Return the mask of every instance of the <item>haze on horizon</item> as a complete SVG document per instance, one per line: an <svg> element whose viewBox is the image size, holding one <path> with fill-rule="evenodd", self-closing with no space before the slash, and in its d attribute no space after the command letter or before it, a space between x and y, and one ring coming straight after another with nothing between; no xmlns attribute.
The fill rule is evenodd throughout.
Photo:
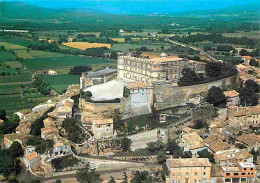
<svg viewBox="0 0 260 183"><path fill-rule="evenodd" d="M121 14L122 13L175 13L200 10L218 9L225 8L233 6L242 6L248 4L259 4L259 10L260 8L260 4L259 0L238 0L240 1L234 0L5 0L4 1L15 2L13 1L19 2L23 2L29 4L35 5L46 8L73 8L88 9L100 12L109 13Z"/></svg>

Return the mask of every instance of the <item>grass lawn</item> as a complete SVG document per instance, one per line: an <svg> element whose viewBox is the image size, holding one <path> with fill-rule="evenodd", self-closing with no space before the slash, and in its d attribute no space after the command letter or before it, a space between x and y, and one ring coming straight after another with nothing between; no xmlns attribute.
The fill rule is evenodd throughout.
<svg viewBox="0 0 260 183"><path fill-rule="evenodd" d="M28 50L17 50L15 51L17 55L17 56L25 59L41 58L56 57L63 57L64 55L60 53L50 52L41 51L35 50L29 50L29 52L26 51Z"/></svg>
<svg viewBox="0 0 260 183"><path fill-rule="evenodd" d="M49 75L42 75L39 77L53 89L59 93L63 92L62 91L67 89L68 85L75 84L79 84L79 80L80 76L76 75L53 75L55 76Z"/></svg>
<svg viewBox="0 0 260 183"><path fill-rule="evenodd" d="M152 49L156 51L157 50L161 50L161 46L164 46L165 50L166 49L170 48L170 45L166 44L114 44L111 49L111 50L118 51L126 51L130 49L134 49L143 47L147 47L148 49Z"/></svg>
<svg viewBox="0 0 260 183"><path fill-rule="evenodd" d="M0 46L4 46L6 50L10 50L10 49L14 50L19 49L26 49L26 47L18 45L5 42L0 42Z"/></svg>
<svg viewBox="0 0 260 183"><path fill-rule="evenodd" d="M91 65L100 64L111 63L111 61L105 59L91 58L83 56L75 56L67 55L69 56L59 57L47 58L29 59L24 60L24 64L29 68L34 70L47 69L54 68L52 69L58 68L69 67L83 65Z"/></svg>
<svg viewBox="0 0 260 183"><path fill-rule="evenodd" d="M11 76L0 76L0 83L7 83L22 82L31 81L31 77L28 75L15 75Z"/></svg>
<svg viewBox="0 0 260 183"><path fill-rule="evenodd" d="M7 51L4 51L0 52L0 61L11 61L16 59L16 56L13 54Z"/></svg>

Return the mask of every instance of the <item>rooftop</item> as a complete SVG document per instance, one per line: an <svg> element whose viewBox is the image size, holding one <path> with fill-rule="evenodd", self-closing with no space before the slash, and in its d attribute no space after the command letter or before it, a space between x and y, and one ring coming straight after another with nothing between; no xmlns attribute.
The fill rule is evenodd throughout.
<svg viewBox="0 0 260 183"><path fill-rule="evenodd" d="M219 151L214 154L215 159L222 160L227 160L234 159L238 160L247 159L252 157L252 155L244 149L229 149L231 150Z"/></svg>
<svg viewBox="0 0 260 183"><path fill-rule="evenodd" d="M240 136L235 139L247 145L252 145L256 143L259 143L260 141L260 137L257 135L253 133L249 134L245 134L245 133Z"/></svg>
<svg viewBox="0 0 260 183"><path fill-rule="evenodd" d="M117 72L117 69L114 69L107 68L97 71L93 72L89 72L85 74L85 77L92 77L90 78L94 77L98 77L113 73Z"/></svg>
<svg viewBox="0 0 260 183"><path fill-rule="evenodd" d="M234 90L232 91L225 91L224 94L226 97L236 97L240 94Z"/></svg>
<svg viewBox="0 0 260 183"><path fill-rule="evenodd" d="M241 166L243 168L255 168L255 165L252 163L239 162L239 166Z"/></svg>
<svg viewBox="0 0 260 183"><path fill-rule="evenodd" d="M184 159L168 159L167 158L166 163L168 167L168 168L172 168L187 167L211 167L211 164L207 158L186 158Z"/></svg>
<svg viewBox="0 0 260 183"><path fill-rule="evenodd" d="M37 153L34 151L33 153L27 156L26 155L26 159L30 161L31 160L37 157Z"/></svg>
<svg viewBox="0 0 260 183"><path fill-rule="evenodd" d="M181 137L186 141L186 142L188 145L188 149L195 149L205 147L206 145L203 141L203 140L197 133L193 132L193 133L186 134Z"/></svg>
<svg viewBox="0 0 260 183"><path fill-rule="evenodd" d="M141 82L137 82L135 83L130 83L126 85L127 87L131 89L142 88L148 85L149 84Z"/></svg>
<svg viewBox="0 0 260 183"><path fill-rule="evenodd" d="M213 151L214 152L226 150L230 149L231 146L227 143L224 142L220 140L218 140L211 142L209 145L209 149Z"/></svg>
<svg viewBox="0 0 260 183"><path fill-rule="evenodd" d="M109 124L113 124L113 119L99 119L97 120L93 120L93 124L98 125Z"/></svg>

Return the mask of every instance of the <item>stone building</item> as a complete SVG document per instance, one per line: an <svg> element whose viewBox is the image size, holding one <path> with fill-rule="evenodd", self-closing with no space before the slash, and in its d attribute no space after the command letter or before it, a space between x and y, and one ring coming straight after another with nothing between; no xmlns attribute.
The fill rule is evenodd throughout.
<svg viewBox="0 0 260 183"><path fill-rule="evenodd" d="M145 83L150 83L153 81L165 81L169 80L172 81L177 82L180 77L181 77L181 73L183 68L189 68L193 69L196 73L204 73L206 63L194 61L177 57L168 57L165 53L161 53L161 57L150 58L139 58L128 56L123 56L119 57L118 62L118 77L124 79L128 79L136 81L141 81Z"/></svg>
<svg viewBox="0 0 260 183"><path fill-rule="evenodd" d="M225 91L224 94L227 100L227 106L235 106L239 105L240 102L239 93L234 90L232 91Z"/></svg>
<svg viewBox="0 0 260 183"><path fill-rule="evenodd" d="M203 140L197 133L193 132L194 133L190 133L183 135L182 136L180 144L179 142L180 147L182 147L184 151L184 152L189 151L191 152L193 157L197 157L198 156L198 152L206 149L207 150L208 148Z"/></svg>
<svg viewBox="0 0 260 183"><path fill-rule="evenodd" d="M93 120L92 123L92 131L93 129L95 139L106 138L112 138L113 136L113 119L104 119L100 120Z"/></svg>
<svg viewBox="0 0 260 183"><path fill-rule="evenodd" d="M80 78L80 89L83 89L90 85L90 86L93 85L101 84L112 80L116 78L117 69L112 69L107 67L107 68L98 71L92 72L84 72Z"/></svg>
<svg viewBox="0 0 260 183"><path fill-rule="evenodd" d="M170 173L169 172L169 177L166 178L166 183L194 183L198 182L205 183L209 183L210 181L211 168L211 164L207 158L187 158L185 159L167 159L166 161L166 165Z"/></svg>

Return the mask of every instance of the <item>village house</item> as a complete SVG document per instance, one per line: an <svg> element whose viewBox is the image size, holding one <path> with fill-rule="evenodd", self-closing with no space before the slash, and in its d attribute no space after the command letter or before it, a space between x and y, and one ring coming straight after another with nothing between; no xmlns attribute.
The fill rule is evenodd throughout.
<svg viewBox="0 0 260 183"><path fill-rule="evenodd" d="M214 154L214 158L216 163L217 164L221 166L235 166L240 162L253 163L253 155L250 154L247 150L243 149L228 149L230 150L219 151Z"/></svg>
<svg viewBox="0 0 260 183"><path fill-rule="evenodd" d="M31 135L23 134L11 133L13 134L8 134L4 135L3 144L5 148L9 148L13 143L14 142L16 141L20 143L22 146L23 148L23 141L30 137L31 137Z"/></svg>
<svg viewBox="0 0 260 183"><path fill-rule="evenodd" d="M242 128L247 128L252 125L259 125L260 123L260 106L251 106L247 107L233 107L228 108L228 122L230 126L238 126Z"/></svg>
<svg viewBox="0 0 260 183"><path fill-rule="evenodd" d="M21 122L20 120L18 127L16 129L16 133L19 134L29 134L31 130L31 125L32 123L31 122L26 120L22 120Z"/></svg>
<svg viewBox="0 0 260 183"><path fill-rule="evenodd" d="M253 148L256 152L259 148L260 137L257 135L253 133L249 134L245 134L245 133L241 135L236 138L235 139L236 142L246 146L247 149L250 153Z"/></svg>
<svg viewBox="0 0 260 183"><path fill-rule="evenodd" d="M57 71L53 70L48 70L48 75L58 75Z"/></svg>
<svg viewBox="0 0 260 183"><path fill-rule="evenodd" d="M71 148L71 144L68 140L62 139L58 139L56 140L55 141L54 146L52 150L49 155L52 156L60 156L67 155L72 153Z"/></svg>
<svg viewBox="0 0 260 183"><path fill-rule="evenodd" d="M113 131L114 133L113 124L113 119L96 119L92 120L92 130L94 134L95 139L106 138L112 138L114 134Z"/></svg>
<svg viewBox="0 0 260 183"><path fill-rule="evenodd" d="M40 163L40 156L38 156L36 152L32 152L31 154L27 155L24 157L23 158L23 162L26 168L31 172L35 171L35 170L39 169Z"/></svg>
<svg viewBox="0 0 260 183"><path fill-rule="evenodd" d="M224 181L227 182L231 183L240 182L244 182L253 183L255 182L255 178L256 174L255 165L252 163L245 163L241 162L237 164L239 165L235 167L222 167L222 171L224 176Z"/></svg>
<svg viewBox="0 0 260 183"><path fill-rule="evenodd" d="M251 56L242 56L242 59L246 65L249 65L250 61L252 58Z"/></svg>
<svg viewBox="0 0 260 183"><path fill-rule="evenodd" d="M179 145L183 148L184 152L189 151L192 153L193 157L197 157L198 155L197 153L205 149L207 150L207 146L203 140L197 133L193 132L193 133L186 134L181 137Z"/></svg>
<svg viewBox="0 0 260 183"><path fill-rule="evenodd" d="M225 91L224 94L227 100L227 107L230 106L235 106L239 105L240 102L239 93L234 90L232 91Z"/></svg>
<svg viewBox="0 0 260 183"><path fill-rule="evenodd" d="M198 182L204 183L208 183L210 182L211 164L207 158L199 158L173 159L171 158L166 160L166 165L169 171L169 177L166 178L166 183L187 183L185 182L192 183L200 183Z"/></svg>

